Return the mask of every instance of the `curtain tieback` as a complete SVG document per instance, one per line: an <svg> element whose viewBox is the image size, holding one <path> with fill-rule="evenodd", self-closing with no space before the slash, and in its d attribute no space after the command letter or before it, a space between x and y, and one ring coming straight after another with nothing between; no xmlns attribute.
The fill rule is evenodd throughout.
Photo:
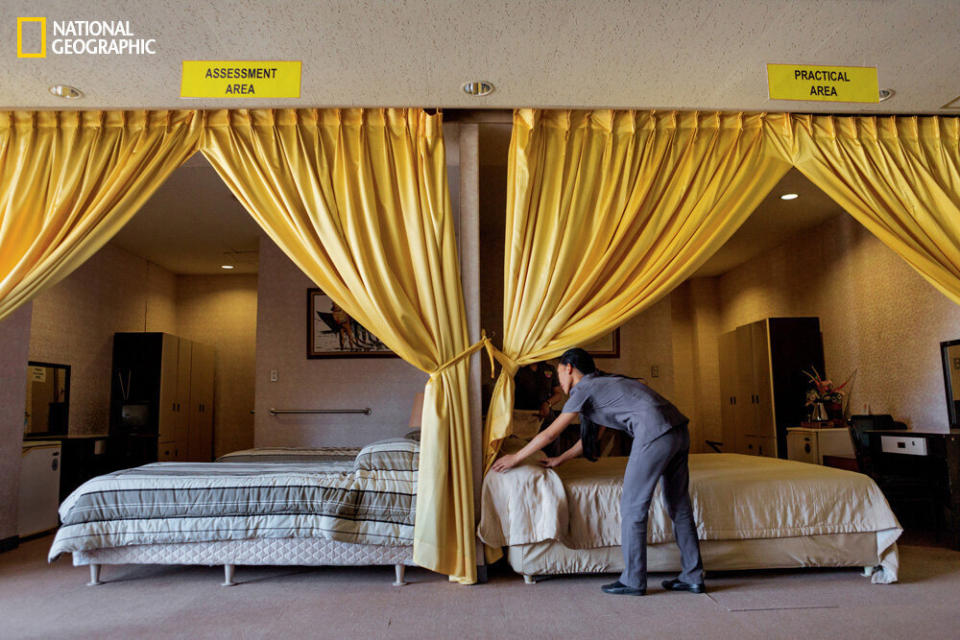
<svg viewBox="0 0 960 640"><path fill-rule="evenodd" d="M441 365L430 374L431 377L439 374L462 359L471 355L480 349L484 347L490 361L491 369L491 378L495 378L494 371L494 360L500 363L503 368L514 372L517 368L517 364L508 356L494 346L492 342L486 335L485 330L481 330L481 339L477 342L467 348L462 352Z"/></svg>

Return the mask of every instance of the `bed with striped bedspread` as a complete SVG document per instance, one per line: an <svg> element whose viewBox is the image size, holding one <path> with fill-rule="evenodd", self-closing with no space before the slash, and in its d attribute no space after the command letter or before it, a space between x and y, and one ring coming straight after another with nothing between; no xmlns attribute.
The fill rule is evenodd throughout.
<svg viewBox="0 0 960 640"><path fill-rule="evenodd" d="M50 561L65 553L134 545L245 540L260 538L314 538L360 544L408 546L412 544L417 480L416 464L409 468L369 469L360 464L350 471L332 471L321 462L160 463L110 473L88 481L67 498L60 508L61 524L49 553Z"/></svg>

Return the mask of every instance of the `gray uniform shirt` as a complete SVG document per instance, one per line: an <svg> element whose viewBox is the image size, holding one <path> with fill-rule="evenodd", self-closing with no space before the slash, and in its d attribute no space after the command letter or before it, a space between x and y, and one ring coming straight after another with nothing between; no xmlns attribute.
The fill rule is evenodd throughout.
<svg viewBox="0 0 960 640"><path fill-rule="evenodd" d="M602 376L594 373L584 376L570 391L569 398L562 411L581 413L598 425L624 431L642 443L650 442L675 427L689 422L688 418L667 400L645 385L635 380L618 376Z"/></svg>

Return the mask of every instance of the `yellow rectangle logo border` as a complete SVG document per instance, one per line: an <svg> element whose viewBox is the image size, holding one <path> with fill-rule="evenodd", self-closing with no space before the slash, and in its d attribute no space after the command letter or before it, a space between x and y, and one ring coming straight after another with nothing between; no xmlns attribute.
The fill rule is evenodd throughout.
<svg viewBox="0 0 960 640"><path fill-rule="evenodd" d="M17 17L17 58L46 58L46 17ZM41 51L38 53L23 53L23 47L22 28L23 24L28 22L36 22L40 23L41 29Z"/></svg>

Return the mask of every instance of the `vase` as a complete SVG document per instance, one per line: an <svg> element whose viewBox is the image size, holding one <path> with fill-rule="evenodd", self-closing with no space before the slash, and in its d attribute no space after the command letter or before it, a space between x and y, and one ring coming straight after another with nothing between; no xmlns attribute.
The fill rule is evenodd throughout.
<svg viewBox="0 0 960 640"><path fill-rule="evenodd" d="M825 421L829 420L829 416L824 403L820 402L814 403L810 418L811 422L818 422Z"/></svg>

